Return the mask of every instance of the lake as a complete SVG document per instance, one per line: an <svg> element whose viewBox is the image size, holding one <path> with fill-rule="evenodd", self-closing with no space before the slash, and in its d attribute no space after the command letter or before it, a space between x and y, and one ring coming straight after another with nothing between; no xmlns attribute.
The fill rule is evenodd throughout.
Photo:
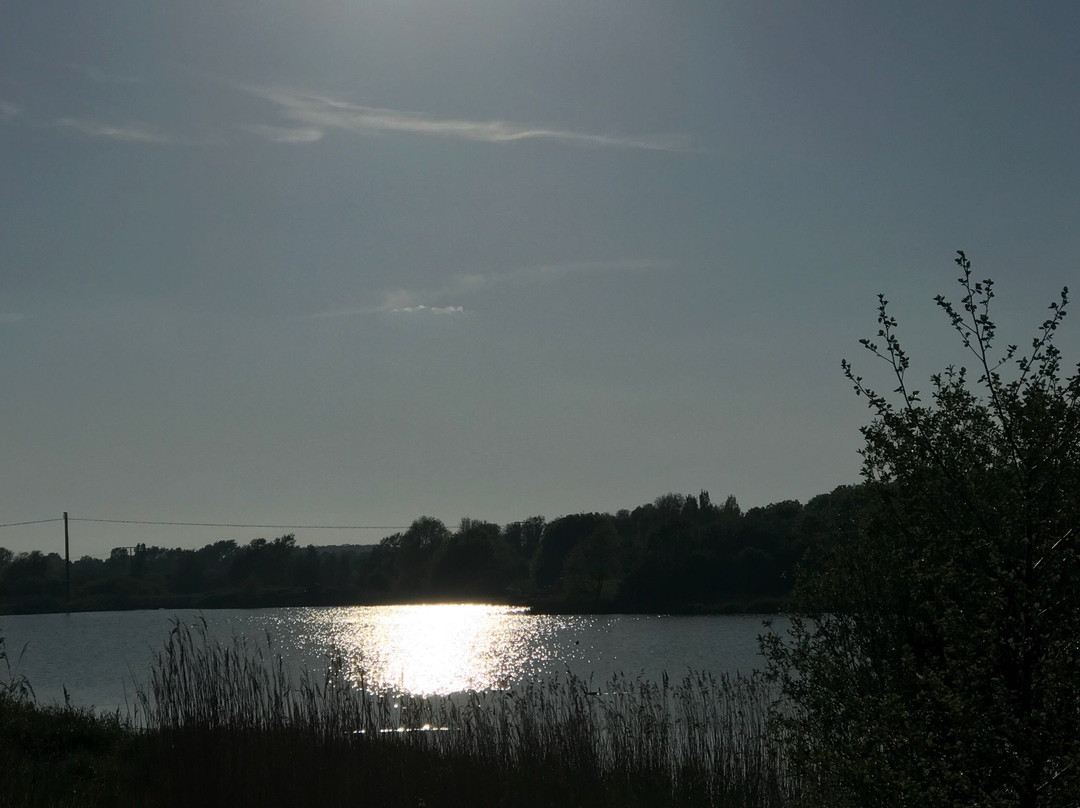
<svg viewBox="0 0 1080 808"><path fill-rule="evenodd" d="M209 635L226 643L238 637L250 643L267 643L296 671L325 669L328 656L336 650L344 655L351 676L358 679L362 670L369 685L420 695L445 694L467 690L508 689L524 682L567 672L602 681L617 673L658 679L664 671L676 677L688 670L747 674L761 666L756 637L763 631L763 616L533 615L519 607L465 604L364 607L303 607L248 610L90 612L86 613L0 616L0 635L6 638L7 652L18 672L28 677L40 703L62 701L65 687L73 703L112 711L133 702L133 684L147 682L153 653L162 647L176 620L190 625L205 619Z"/></svg>

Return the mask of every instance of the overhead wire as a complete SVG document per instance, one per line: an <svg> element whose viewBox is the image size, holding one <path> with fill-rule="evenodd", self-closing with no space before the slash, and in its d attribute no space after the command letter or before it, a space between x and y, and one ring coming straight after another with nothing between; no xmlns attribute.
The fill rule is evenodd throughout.
<svg viewBox="0 0 1080 808"><path fill-rule="evenodd" d="M219 523L184 521L160 521L125 519L114 519L78 517L68 515L67 522L81 522L165 526L206 527L262 529L319 530L406 530L410 526L400 525L331 525L319 524L289 525L234 523ZM65 521L61 516L52 518L24 521L0 524L1 528L59 522Z"/></svg>
<svg viewBox="0 0 1080 808"><path fill-rule="evenodd" d="M62 517L57 517L55 518L34 520L10 523L0 524L0 528L12 527L17 526L39 524L63 521Z"/></svg>
<svg viewBox="0 0 1080 808"><path fill-rule="evenodd" d="M76 517L69 517L69 521L80 522L169 526L218 527L235 528L288 529L363 530L389 530L408 529L409 526L363 525L284 525L233 523L215 523L172 521L154 521L123 519L111 519Z"/></svg>

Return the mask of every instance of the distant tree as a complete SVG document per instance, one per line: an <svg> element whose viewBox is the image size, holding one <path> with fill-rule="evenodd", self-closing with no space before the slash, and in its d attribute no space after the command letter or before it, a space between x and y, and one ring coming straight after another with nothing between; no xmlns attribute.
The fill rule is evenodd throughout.
<svg viewBox="0 0 1080 808"><path fill-rule="evenodd" d="M195 552L186 552L179 555L169 579L169 584L171 591L179 593L191 593L199 591L203 588L204 578L204 568Z"/></svg>
<svg viewBox="0 0 1080 808"><path fill-rule="evenodd" d="M235 586L245 584L249 587L273 586L277 587L292 583L293 561L298 554L294 534L287 534L268 542L265 538L255 538L239 552L229 553L225 557L231 556L228 573L228 581Z"/></svg>
<svg viewBox="0 0 1080 808"><path fill-rule="evenodd" d="M441 595L445 596L482 598L496 595L506 588L506 582L503 574L508 562L509 546L502 540L500 526L492 523L467 518L462 520L458 531L443 543L433 563L432 576L432 588Z"/></svg>
<svg viewBox="0 0 1080 808"><path fill-rule="evenodd" d="M687 497L682 494L671 492L660 496L655 500L654 504L658 512L665 517L675 514L681 514L686 506L687 502Z"/></svg>
<svg viewBox="0 0 1080 808"><path fill-rule="evenodd" d="M565 561L576 545L587 537L603 522L611 517L603 514L590 513L564 516L554 520L545 526L541 540L532 564L532 575L536 586L542 589L553 587L561 578Z"/></svg>
<svg viewBox="0 0 1080 808"><path fill-rule="evenodd" d="M16 598L31 597L55 597L63 592L63 560L55 553L45 554L38 550L16 554L2 569L0 582L5 594Z"/></svg>
<svg viewBox="0 0 1080 808"><path fill-rule="evenodd" d="M1023 356L1013 344L999 354L994 347L997 326L989 316L994 284L973 282L968 258L959 253L961 305L935 299L975 361L977 380L971 384L965 368L950 366L932 377L931 402L925 405L908 380L909 359L896 336L897 323L879 297L877 341L863 340L864 347L887 363L897 385L892 398L877 394L844 362L844 370L858 394L866 397L875 418L864 428L863 471L867 501L856 530L837 524L832 541L818 532L797 589L791 632L762 638L769 669L788 699L780 723L796 763L818 789L821 803L833 806L1076 806L1080 786L1080 566L1076 533L1080 516L1080 373L1062 379L1060 355L1052 340L1066 312L1066 289Z"/></svg>
<svg viewBox="0 0 1080 808"><path fill-rule="evenodd" d="M692 521L696 520L698 518L700 511L698 499L693 495L687 495L685 498L682 510L682 514Z"/></svg>
<svg viewBox="0 0 1080 808"><path fill-rule="evenodd" d="M627 608L651 610L682 609L691 608L724 597L722 583L718 578L718 562L707 545L710 531L708 526L697 524L684 509L689 498L682 495L669 494L657 499L653 505L635 509L633 516L637 524L637 540L641 543L640 553L631 554L632 566L624 562L624 577L619 594L622 605Z"/></svg>
<svg viewBox="0 0 1080 808"><path fill-rule="evenodd" d="M791 585L794 571L801 549L797 538L804 507L797 501L787 500L759 508L752 508L743 515L733 533L737 541L733 566L735 578L734 587L741 595L784 595Z"/></svg>
<svg viewBox="0 0 1080 808"><path fill-rule="evenodd" d="M406 547L413 547L425 550L434 550L451 535L442 521L433 517L423 516L414 521L402 539L401 546Z"/></svg>
<svg viewBox="0 0 1080 808"><path fill-rule="evenodd" d="M126 572L130 562L130 556L127 548L123 547L119 547L111 549L107 562L113 569Z"/></svg>
<svg viewBox="0 0 1080 808"><path fill-rule="evenodd" d="M600 524L571 550L564 563L564 583L570 600L577 603L598 605L603 599L610 600L614 594L614 583L620 571L620 543L613 519L609 518Z"/></svg>
<svg viewBox="0 0 1080 808"><path fill-rule="evenodd" d="M700 492L698 499L700 509L704 512L710 512L716 507L712 505L710 496L708 491L703 489Z"/></svg>
<svg viewBox="0 0 1080 808"><path fill-rule="evenodd" d="M429 586L433 562L437 551L450 539L450 532L441 520L425 516L414 520L409 529L398 539L395 560L395 569L397 588L400 593L422 594Z"/></svg>
<svg viewBox="0 0 1080 808"><path fill-rule="evenodd" d="M722 512L729 516L737 517L741 515L741 509L734 495L728 495L722 507Z"/></svg>
<svg viewBox="0 0 1080 808"><path fill-rule="evenodd" d="M506 525L503 532L508 542L515 546L520 553L527 559L531 559L540 543L546 522L544 516L534 516L520 522L513 522Z"/></svg>

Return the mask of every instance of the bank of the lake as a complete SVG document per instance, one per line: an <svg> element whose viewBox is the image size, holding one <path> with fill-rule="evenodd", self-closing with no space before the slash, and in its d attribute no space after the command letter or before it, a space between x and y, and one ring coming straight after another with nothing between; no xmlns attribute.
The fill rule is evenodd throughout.
<svg viewBox="0 0 1080 808"><path fill-rule="evenodd" d="M260 593L231 591L196 595L174 595L139 597L82 597L71 600L33 597L17 600L0 601L0 616L57 613L162 610L180 611L230 609L259 609L297 607L373 607L445 602L445 598L371 598L359 601L349 598L330 597L301 590L283 590ZM776 614L784 610L785 598L779 595L728 599L712 602L675 602L662 609L650 608L643 604L581 601L552 598L485 598L482 602L515 607L524 607L537 614L636 614L721 615Z"/></svg>
<svg viewBox="0 0 1080 808"><path fill-rule="evenodd" d="M799 559L814 539L849 534L863 495L859 487L844 486L802 504L793 499L743 511L733 497L716 505L704 491L697 495L666 494L647 504L614 513L578 513L547 521L540 516L502 525L466 518L454 529L431 517L419 517L409 528L372 545L299 546L295 534L249 540L222 539L198 548L159 547L130 541L133 546L114 547L106 559L84 556L70 560L44 548L15 554L0 546L0 613L143 609L205 609L367 605L466 601L523 605L547 613L650 613L713 614L771 612L790 593Z"/></svg>
<svg viewBox="0 0 1080 808"><path fill-rule="evenodd" d="M322 677L294 677L289 666L276 664L267 649L244 641L218 641L201 621L176 624L153 662L149 684L133 694L141 709L133 716L95 714L72 706L39 707L10 688L0 697L0 748L6 775L0 783L0 804L15 806L266 806L375 804L382 806L745 806L797 806L800 790L767 732L765 717L772 693L761 679L687 672L678 677L615 677L601 684L572 675L537 675L521 686L460 696L412 695L356 687L340 658Z"/></svg>

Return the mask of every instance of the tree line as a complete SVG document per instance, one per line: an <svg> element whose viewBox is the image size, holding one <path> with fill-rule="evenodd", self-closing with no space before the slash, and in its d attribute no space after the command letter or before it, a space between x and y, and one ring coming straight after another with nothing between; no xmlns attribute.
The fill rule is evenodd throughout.
<svg viewBox="0 0 1080 808"><path fill-rule="evenodd" d="M651 503L615 513L579 513L550 520L537 516L503 525L466 518L453 530L437 519L425 516L375 545L298 546L293 534L249 541L219 540L196 550L144 545L114 549L106 559L85 556L71 563L71 595L68 599L64 559L56 553L0 551L0 609L11 613L75 609L194 608L401 603L457 600L514 603L551 611L698 612L774 611L792 588L797 560L820 533L850 529L859 500L858 486L844 486L804 504L792 499L743 511L733 496L716 505L705 490L696 495L664 494Z"/></svg>

